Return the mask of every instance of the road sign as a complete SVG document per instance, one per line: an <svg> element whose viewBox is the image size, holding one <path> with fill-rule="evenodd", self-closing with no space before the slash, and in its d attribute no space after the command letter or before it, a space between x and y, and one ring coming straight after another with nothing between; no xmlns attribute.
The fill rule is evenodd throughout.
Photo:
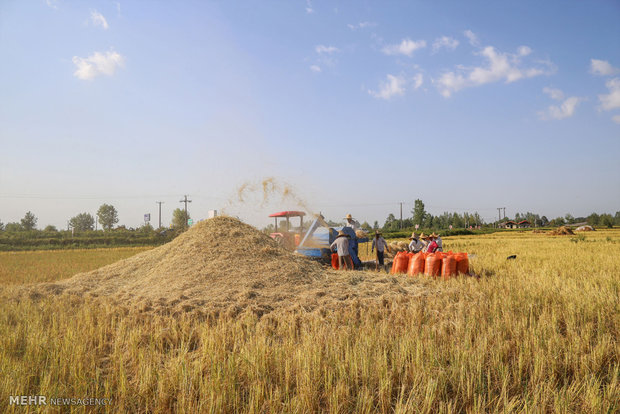
<svg viewBox="0 0 620 414"><path fill-rule="evenodd" d="M191 218L187 220L188 227L189 226L193 225L193 218L192 220Z"/></svg>
<svg viewBox="0 0 620 414"><path fill-rule="evenodd" d="M415 227L416 230L420 229L419 228L419 224L416 224Z"/></svg>
<svg viewBox="0 0 620 414"><path fill-rule="evenodd" d="M150 213L146 213L148 214L144 214L144 221L146 222L150 222Z"/></svg>

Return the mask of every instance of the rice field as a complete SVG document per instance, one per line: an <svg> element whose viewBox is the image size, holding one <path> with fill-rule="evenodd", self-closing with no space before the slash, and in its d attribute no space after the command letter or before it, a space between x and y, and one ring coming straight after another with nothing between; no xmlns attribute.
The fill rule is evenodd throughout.
<svg viewBox="0 0 620 414"><path fill-rule="evenodd" d="M598 231L579 236L554 236L517 231L477 236L445 237L443 249L473 253L471 268L480 278L456 278L446 281L412 278L411 282L423 285L430 293L409 301L387 301L372 310L353 305L331 312L269 314L261 319L250 313L214 319L137 313L100 298L61 296L34 301L16 293L21 284L56 280L118 260L142 250L126 249L0 254L0 412L23 412L29 409L9 404L9 396L24 395L77 398L112 398L110 405L88 407L97 412L169 413L272 412L397 412L401 413L558 412L611 413L620 411L620 368L618 338L620 331L620 229ZM385 274L351 272L351 284L361 277L385 277ZM84 408L39 406L43 412ZM505 257L516 254L516 261Z"/></svg>

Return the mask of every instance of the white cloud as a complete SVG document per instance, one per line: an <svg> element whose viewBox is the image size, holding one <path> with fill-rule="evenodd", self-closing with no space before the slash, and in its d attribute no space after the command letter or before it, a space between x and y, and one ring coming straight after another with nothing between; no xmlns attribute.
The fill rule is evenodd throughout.
<svg viewBox="0 0 620 414"><path fill-rule="evenodd" d="M333 46L318 45L315 47L315 51L319 54L324 54L322 53L331 54L339 51L339 49Z"/></svg>
<svg viewBox="0 0 620 414"><path fill-rule="evenodd" d="M414 41L408 38L402 40L400 44L394 45L389 45L383 48L383 53L390 55L402 54L411 57L414 51L418 49L426 47L426 41L424 40Z"/></svg>
<svg viewBox="0 0 620 414"><path fill-rule="evenodd" d="M532 53L532 49L527 46L520 46L518 49L518 55L521 56L526 56Z"/></svg>
<svg viewBox="0 0 620 414"><path fill-rule="evenodd" d="M347 27L352 30L363 29L369 27L373 27L377 25L375 22L369 22L365 21L367 22L361 22L357 24L347 24Z"/></svg>
<svg viewBox="0 0 620 414"><path fill-rule="evenodd" d="M558 120L567 118L573 116L578 104L583 99L573 96L564 100L564 94L561 90L547 87L543 88L543 92L549 95L553 100L562 101L560 105L551 105L544 111L539 112L540 119L547 120Z"/></svg>
<svg viewBox="0 0 620 414"><path fill-rule="evenodd" d="M615 109L620 108L620 78L614 78L606 81L606 86L609 90L609 94L598 95L599 100L601 104L601 109L608 111Z"/></svg>
<svg viewBox="0 0 620 414"><path fill-rule="evenodd" d="M387 76L387 80L380 82L379 89L380 90L376 91L368 90L369 94L377 98L388 100L395 96L401 96L404 94L406 81L402 76L396 76L389 74Z"/></svg>
<svg viewBox="0 0 620 414"><path fill-rule="evenodd" d="M413 77L413 85L414 89L418 89L423 83L423 76L420 72Z"/></svg>
<svg viewBox="0 0 620 414"><path fill-rule="evenodd" d="M493 46L487 46L475 54L483 56L487 61L485 66L480 66L471 68L467 68L462 66L457 66L457 72L448 72L443 74L436 82L441 94L445 97L449 97L452 93L467 87L473 87L496 82L503 81L506 83L511 83L521 79L535 77L548 72L539 67L532 67L526 68L522 67L521 62L525 48L530 49L525 46L521 46L516 54L504 53L498 52Z"/></svg>
<svg viewBox="0 0 620 414"><path fill-rule="evenodd" d="M104 16L96 10L92 10L90 15L92 23L96 26L101 26L104 30L108 30L109 26Z"/></svg>
<svg viewBox="0 0 620 414"><path fill-rule="evenodd" d="M76 67L74 74L75 77L84 80L91 80L100 75L112 76L118 67L124 67L124 57L114 51L109 51L105 53L96 52L87 58L82 58L75 55L72 60Z"/></svg>
<svg viewBox="0 0 620 414"><path fill-rule="evenodd" d="M476 35L470 30L466 30L465 32L464 30L464 36L468 38L469 42L472 46L479 46L479 41Z"/></svg>
<svg viewBox="0 0 620 414"><path fill-rule="evenodd" d="M121 14L121 6L120 2L116 1L113 3L115 3L117 10L117 15L120 16Z"/></svg>
<svg viewBox="0 0 620 414"><path fill-rule="evenodd" d="M597 75L604 76L608 76L616 74L620 72L620 69L613 67L609 62L595 59L591 59L590 73Z"/></svg>
<svg viewBox="0 0 620 414"><path fill-rule="evenodd" d="M620 115L614 115L612 118L612 120L616 123L620 124Z"/></svg>
<svg viewBox="0 0 620 414"><path fill-rule="evenodd" d="M543 87L543 92L549 95L552 99L557 100L561 100L565 97L562 91L558 89L548 88L550 87Z"/></svg>
<svg viewBox="0 0 620 414"><path fill-rule="evenodd" d="M434 52L435 52L442 48L442 47L447 49L454 50L455 50L458 45L459 45L459 41L458 40L451 37L446 36L442 36L442 37L436 39L433 43L432 47Z"/></svg>
<svg viewBox="0 0 620 414"><path fill-rule="evenodd" d="M314 11L312 4L310 0L306 0L306 7L305 9L307 14L311 14L315 12Z"/></svg>
<svg viewBox="0 0 620 414"><path fill-rule="evenodd" d="M317 65L311 65L310 68L310 70L317 73L321 72L321 67Z"/></svg>

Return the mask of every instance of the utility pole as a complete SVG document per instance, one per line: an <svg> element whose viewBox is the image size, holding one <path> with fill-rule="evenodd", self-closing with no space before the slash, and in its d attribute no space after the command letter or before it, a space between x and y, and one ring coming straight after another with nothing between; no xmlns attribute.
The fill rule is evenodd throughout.
<svg viewBox="0 0 620 414"><path fill-rule="evenodd" d="M182 200L180 200L180 202L185 204L185 227L187 227L188 226L187 221L188 216L187 213L187 203L191 203L193 201L189 200L188 199L188 195L184 195L184 199Z"/></svg>
<svg viewBox="0 0 620 414"><path fill-rule="evenodd" d="M503 215L505 219L506 217L506 207L503 207L504 213Z"/></svg>
<svg viewBox="0 0 620 414"><path fill-rule="evenodd" d="M402 212L402 208L403 202L398 203L400 204L400 223L399 228L402 229L403 225Z"/></svg>
<svg viewBox="0 0 620 414"><path fill-rule="evenodd" d="M159 219L158 224L159 222L159 227L157 228L161 228L161 204L165 202L161 201L156 201L156 202L159 206Z"/></svg>
<svg viewBox="0 0 620 414"><path fill-rule="evenodd" d="M498 221L501 221L501 210L502 208L501 207L496 209L498 209Z"/></svg>

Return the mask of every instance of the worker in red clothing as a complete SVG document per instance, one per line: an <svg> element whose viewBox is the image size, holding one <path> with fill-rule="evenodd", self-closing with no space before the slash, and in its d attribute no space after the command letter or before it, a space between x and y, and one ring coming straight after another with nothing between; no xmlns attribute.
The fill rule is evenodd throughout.
<svg viewBox="0 0 620 414"><path fill-rule="evenodd" d="M434 232L433 234L432 234L428 236L429 242L426 248L426 252L429 253L433 253L437 251L438 247L438 245L435 239L436 236Z"/></svg>

